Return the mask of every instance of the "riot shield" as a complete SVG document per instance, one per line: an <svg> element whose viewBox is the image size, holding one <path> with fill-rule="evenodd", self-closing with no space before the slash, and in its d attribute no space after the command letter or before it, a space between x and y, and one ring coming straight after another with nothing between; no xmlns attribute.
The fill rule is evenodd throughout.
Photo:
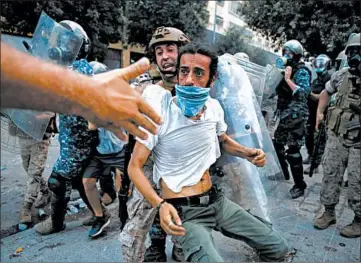
<svg viewBox="0 0 361 263"><path fill-rule="evenodd" d="M43 60L45 60L64 66L71 66L77 55L81 47L83 40L82 38L59 24L43 12L42 12L36 28L29 48L25 45L13 39L9 39L7 43L12 46L23 52L28 52L32 55ZM42 140L50 119L56 114L48 112L41 112L29 110L7 109L3 109L14 124L23 132L34 139L38 140ZM15 134L9 131L11 136ZM21 131L17 135L22 135Z"/></svg>
<svg viewBox="0 0 361 263"><path fill-rule="evenodd" d="M226 196L246 209L250 209L252 213L269 220L269 211L267 205L267 191L272 188L278 185L284 178L280 165L269 134L267 130L257 98L252 88L251 83L245 71L241 65L228 56L220 56L218 66L218 76L210 95L219 101L223 108L225 116L225 120L228 125L227 134L239 143L247 147L262 148L266 154L266 165L262 168L258 168L246 160L223 153L221 157L217 160L216 166L222 166L226 175L223 177L214 176L213 181L222 188Z"/></svg>
<svg viewBox="0 0 361 263"><path fill-rule="evenodd" d="M264 67L249 61L243 59L237 58L229 54L226 54L223 56L229 60L233 60L234 61L241 66L246 72L251 83L254 92L256 96L257 100L260 106L262 103L263 94L265 87L266 81L267 69Z"/></svg>

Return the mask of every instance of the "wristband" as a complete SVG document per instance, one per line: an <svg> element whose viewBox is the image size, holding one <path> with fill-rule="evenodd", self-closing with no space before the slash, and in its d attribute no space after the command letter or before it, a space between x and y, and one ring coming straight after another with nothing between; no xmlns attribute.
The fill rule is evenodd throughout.
<svg viewBox="0 0 361 263"><path fill-rule="evenodd" d="M167 201L163 200L156 206L156 210L159 211L159 210L162 205L163 204Z"/></svg>

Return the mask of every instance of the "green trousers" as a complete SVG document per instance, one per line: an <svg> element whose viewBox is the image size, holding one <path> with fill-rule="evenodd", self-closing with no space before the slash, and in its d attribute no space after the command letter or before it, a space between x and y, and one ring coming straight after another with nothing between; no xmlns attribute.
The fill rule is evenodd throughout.
<svg viewBox="0 0 361 263"><path fill-rule="evenodd" d="M195 206L182 206L176 207L182 220L183 226L186 230L186 235L177 238L183 248L186 260L192 262L225 262L217 251L212 238L212 230L220 231L224 235L228 237L246 242L248 245L257 250L262 261L283 261L285 256L288 251L288 246L285 240L279 234L272 230L271 224L259 218L254 216L236 204L226 198L223 194L219 192L214 202L203 206L199 205Z"/></svg>

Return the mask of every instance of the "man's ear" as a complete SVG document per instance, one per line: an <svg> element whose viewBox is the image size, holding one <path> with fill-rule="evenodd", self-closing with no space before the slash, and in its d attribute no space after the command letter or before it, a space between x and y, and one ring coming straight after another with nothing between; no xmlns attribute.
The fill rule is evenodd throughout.
<svg viewBox="0 0 361 263"><path fill-rule="evenodd" d="M217 72L212 78L210 82L210 85L209 85L212 89L215 81L216 81L217 77Z"/></svg>

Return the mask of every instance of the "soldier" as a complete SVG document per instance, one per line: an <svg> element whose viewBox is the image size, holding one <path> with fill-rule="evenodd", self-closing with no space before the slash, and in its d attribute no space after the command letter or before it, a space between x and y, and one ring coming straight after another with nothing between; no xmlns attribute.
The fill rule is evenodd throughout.
<svg viewBox="0 0 361 263"><path fill-rule="evenodd" d="M123 259L127 262L140 262L144 260L146 262L161 262L166 261L165 247L166 239L166 235L160 226L159 215L156 218L156 211L149 203L139 192L135 187L127 204L129 219L120 235L122 245ZM162 79L157 84L168 90L174 95L174 88L177 82L177 65L178 49L185 44L190 42L189 38L181 31L175 28L169 27L158 27L155 31L149 44L149 55L153 61L155 61ZM143 169L144 173L148 178L152 178L153 170L153 162L149 158ZM173 258L176 260L181 260L181 248L175 244L173 251ZM145 239L150 228L151 245L145 252ZM144 82L142 86L145 87L148 82ZM155 75L153 71L150 71L150 74ZM155 185L152 186L156 189Z"/></svg>
<svg viewBox="0 0 361 263"><path fill-rule="evenodd" d="M43 113L45 119L52 115L45 133L43 137L43 140L39 141L33 138L18 128L12 127L16 129L15 135L19 138L19 144L23 167L29 177L25 194L24 203L20 213L20 224L28 224L32 222L31 211L32 206L39 208L45 207L49 202L51 197L51 193L48 188L45 181L42 177L46 162L52 133L56 132L55 117L55 113ZM42 117L40 114L38 117Z"/></svg>
<svg viewBox="0 0 361 263"><path fill-rule="evenodd" d="M319 124L324 118L324 112L332 94L337 92L335 105L328 109L328 138L323 163L323 178L321 192L321 202L325 207L323 214L317 215L313 222L314 227L318 229L325 229L336 222L335 207L339 201L342 180L346 167L348 171L348 204L355 214L353 222L341 229L340 234L346 237L360 237L361 211L361 182L360 159L360 146L361 106L360 102L361 96L361 82L360 75L361 71L360 42L360 33L351 35L347 44L345 51L349 67L341 69L332 76L330 81L327 82L325 90L321 94L319 104L317 111L316 130Z"/></svg>
<svg viewBox="0 0 361 263"><path fill-rule="evenodd" d="M338 70L342 68L341 64L342 64L343 59L344 61L345 54L345 50L344 50L340 52L335 60L335 66L336 70Z"/></svg>
<svg viewBox="0 0 361 263"><path fill-rule="evenodd" d="M311 73L305 64L301 60L303 53L303 46L296 40L289 40L283 46L283 57L277 59L276 66L280 68L285 68L284 78L276 89L278 95L277 110L280 115L280 122L274 136L274 146L281 166L286 179L289 179L288 164L289 163L294 181L294 185L290 191L291 197L294 199L302 196L307 185L304 181L303 172L302 158L300 150L304 142L305 131L308 114L308 108L307 104L310 88ZM285 150L286 144L288 147L287 156Z"/></svg>
<svg viewBox="0 0 361 263"><path fill-rule="evenodd" d="M242 52L237 52L239 53L234 54L234 57L238 59L244 60L249 62L250 61L249 57L246 53Z"/></svg>
<svg viewBox="0 0 361 263"><path fill-rule="evenodd" d="M315 144L315 138L317 135L315 132L316 117L318 102L320 94L325 87L326 82L330 80L331 76L334 72L334 70L331 66L331 59L326 55L322 54L317 57L313 63L313 66L317 74L317 78L312 82L310 95L308 100L309 116L307 124L306 137L306 145L308 156L303 162L303 164L309 164L312 156L315 150L318 152L315 155L314 166L315 172L319 165L320 165L322 156L324 152L326 141L326 133L324 129L320 131L323 134L320 134L321 138L319 148L314 150ZM304 170L304 174L309 174L310 170L310 166Z"/></svg>
<svg viewBox="0 0 361 263"><path fill-rule="evenodd" d="M77 189L81 197L87 205L89 209L92 209L87 199L82 181L82 174L89 161L97 144L97 132L88 130L88 123L83 117L72 115L67 115L59 114L59 133L60 153L52 172L48 180L48 184L49 188L53 193L51 200L51 216L46 220L36 225L35 229L40 235L45 235L63 230L65 227L64 221L67 204L69 201L72 188ZM83 43L76 60L73 64L73 70L77 71L83 74L89 75L93 75L93 71L86 58L90 50L90 41L86 33L80 25L72 21L66 20L58 23L83 38Z"/></svg>

